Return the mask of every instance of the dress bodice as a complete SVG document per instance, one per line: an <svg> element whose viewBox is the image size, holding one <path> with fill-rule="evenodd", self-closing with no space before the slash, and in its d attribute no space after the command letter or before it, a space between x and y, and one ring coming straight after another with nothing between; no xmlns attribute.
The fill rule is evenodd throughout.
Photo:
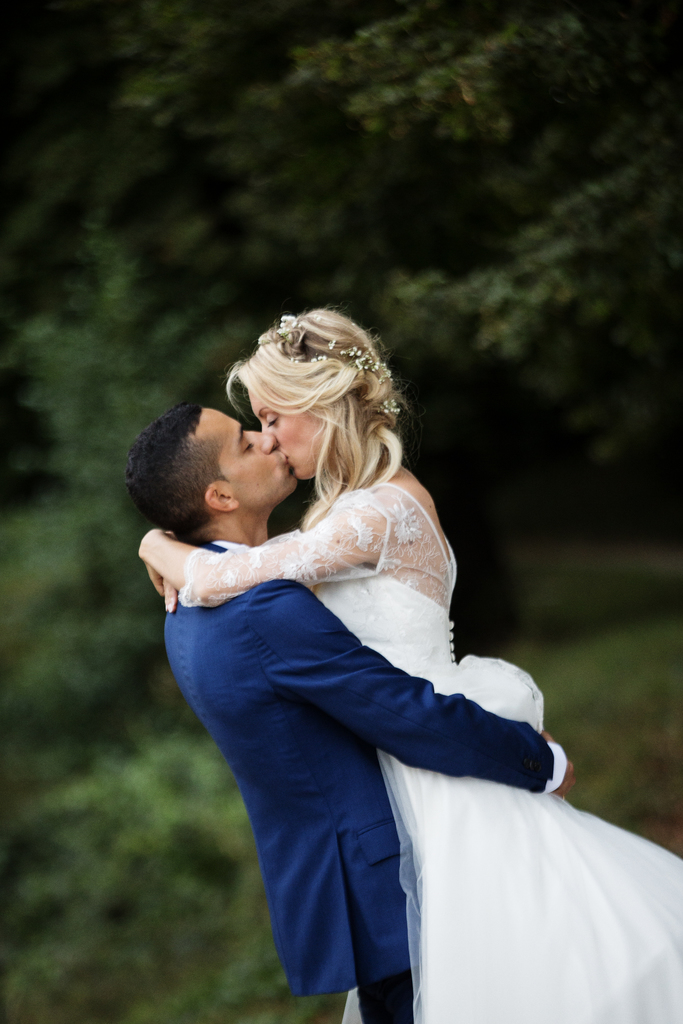
<svg viewBox="0 0 683 1024"><path fill-rule="evenodd" d="M321 584L316 590L317 596L365 645L377 651L394 665L413 675L427 678L438 692L445 694L461 693L489 711L510 719L527 722L540 731L543 726L543 696L533 680L526 672L507 662L497 659L468 656L455 665L452 653L452 629L447 610L421 593L387 576L377 575L351 581Z"/></svg>
<svg viewBox="0 0 683 1024"><path fill-rule="evenodd" d="M450 672L452 668L450 624L447 609L418 591L384 574L350 581L323 583L316 588L316 595L365 645L379 652L396 666L409 673L423 676L431 672Z"/></svg>

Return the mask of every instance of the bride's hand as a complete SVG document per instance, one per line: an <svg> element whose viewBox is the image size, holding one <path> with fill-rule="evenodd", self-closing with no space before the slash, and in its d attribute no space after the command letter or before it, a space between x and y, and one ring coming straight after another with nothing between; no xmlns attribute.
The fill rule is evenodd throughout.
<svg viewBox="0 0 683 1024"><path fill-rule="evenodd" d="M153 566L146 562L144 563L150 579L157 592L161 595L165 597L165 585L163 577L155 570Z"/></svg>
<svg viewBox="0 0 683 1024"><path fill-rule="evenodd" d="M171 583L166 580L149 564L145 562L145 566L151 581L158 593L164 597L166 612L173 613L176 611L178 602L178 592Z"/></svg>
<svg viewBox="0 0 683 1024"><path fill-rule="evenodd" d="M169 581L164 581L164 588L165 608L168 613L173 613L176 611L178 602L178 592Z"/></svg>
<svg viewBox="0 0 683 1024"><path fill-rule="evenodd" d="M166 610L171 613L176 611L178 600L178 592L174 586L161 575L147 559L156 539L160 537L172 537L174 535L158 529L148 531L142 539L139 550L139 557L143 560L152 584L160 595L164 597Z"/></svg>

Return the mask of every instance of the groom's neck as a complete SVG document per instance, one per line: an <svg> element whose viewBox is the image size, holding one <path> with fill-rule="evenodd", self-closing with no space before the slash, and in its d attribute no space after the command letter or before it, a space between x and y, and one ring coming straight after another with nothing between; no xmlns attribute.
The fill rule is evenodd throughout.
<svg viewBox="0 0 683 1024"><path fill-rule="evenodd" d="M271 509L257 516L245 516L235 519L231 518L235 513L228 513L224 516L218 516L209 523L197 543L206 543L219 540L251 546L256 546L265 542L268 538L267 527Z"/></svg>

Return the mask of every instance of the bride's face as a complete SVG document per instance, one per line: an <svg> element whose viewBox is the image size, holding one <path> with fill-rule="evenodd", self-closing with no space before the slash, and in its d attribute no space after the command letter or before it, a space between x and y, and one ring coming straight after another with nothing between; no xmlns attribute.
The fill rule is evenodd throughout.
<svg viewBox="0 0 683 1024"><path fill-rule="evenodd" d="M252 408L261 424L262 431L272 442L273 448L277 447L286 460L293 476L300 480L310 479L315 475L322 434L322 421L310 413L290 414L283 415L272 410L256 391L249 390L249 397Z"/></svg>

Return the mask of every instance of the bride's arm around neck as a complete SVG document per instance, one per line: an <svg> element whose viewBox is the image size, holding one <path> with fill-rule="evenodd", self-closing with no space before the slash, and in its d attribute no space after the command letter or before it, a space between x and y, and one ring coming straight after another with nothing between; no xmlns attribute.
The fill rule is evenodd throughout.
<svg viewBox="0 0 683 1024"><path fill-rule="evenodd" d="M181 603L187 606L217 606L264 582L277 579L295 580L309 586L324 582L374 575L387 543L389 525L381 505L367 493L355 492L342 497L325 518L305 533L298 531L277 537L259 546L236 551L218 552L183 544L155 530L148 534L141 546L140 556L161 577L179 590Z"/></svg>

